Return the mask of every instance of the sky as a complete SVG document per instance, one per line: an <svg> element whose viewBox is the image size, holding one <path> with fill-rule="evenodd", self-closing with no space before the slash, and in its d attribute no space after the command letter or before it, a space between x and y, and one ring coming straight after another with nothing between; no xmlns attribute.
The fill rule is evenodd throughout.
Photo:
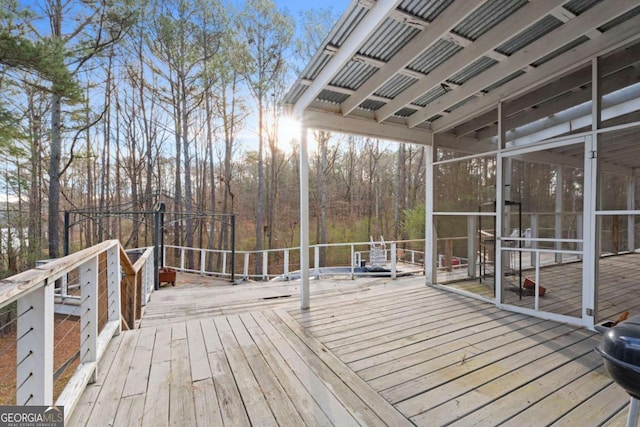
<svg viewBox="0 0 640 427"><path fill-rule="evenodd" d="M281 8L285 8L295 17L299 16L299 12L309 9L321 7L322 8L332 8L339 16L343 13L351 2L351 0L323 0L319 1L311 0L273 0L275 4Z"/></svg>

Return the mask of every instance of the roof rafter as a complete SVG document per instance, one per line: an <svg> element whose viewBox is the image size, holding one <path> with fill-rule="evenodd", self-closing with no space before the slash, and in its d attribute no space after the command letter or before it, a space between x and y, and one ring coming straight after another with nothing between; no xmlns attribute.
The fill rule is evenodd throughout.
<svg viewBox="0 0 640 427"><path fill-rule="evenodd" d="M382 23L389 13L395 10L400 0L378 0L356 27L352 33L329 63L323 69L314 81L300 97L293 107L294 114L301 116L303 111L314 99L339 71L357 52L363 41L374 32L380 23Z"/></svg>
<svg viewBox="0 0 640 427"><path fill-rule="evenodd" d="M461 21L483 4L486 0L469 0L462 2L455 2L449 7L409 43L391 58L389 62L381 66L379 70L352 95L342 103L341 108L344 115L348 114L356 108L368 97L414 59L445 35Z"/></svg>
<svg viewBox="0 0 640 427"><path fill-rule="evenodd" d="M600 37L588 41L572 49L571 55L561 55L539 66L535 70L509 82L486 95L457 109L447 116L437 120L430 125L435 132L444 132L469 119L470 114L478 115L491 109L501 100L512 99L528 91L533 86L545 83L577 65L586 63L593 57L639 39L640 33L637 29L640 24L640 16L636 16L606 32L607 37ZM625 2L638 5L635 1ZM614 2L603 3L608 6Z"/></svg>
<svg viewBox="0 0 640 427"><path fill-rule="evenodd" d="M425 93L444 82L453 74L479 58L490 52L515 34L524 30L546 15L564 2L556 0L541 0L536 2L529 3L521 8L509 17L483 35L460 52L430 72L428 79L424 79L409 87L392 101L388 103L377 111L376 120L382 121L393 115L397 111L408 105L421 94Z"/></svg>
<svg viewBox="0 0 640 427"><path fill-rule="evenodd" d="M596 28L617 17L637 6L637 0L609 0L595 6L557 29L531 43L525 48L513 54L509 59L494 66L468 81L460 89L451 91L437 99L425 107L412 114L407 120L408 126L414 126L468 98L471 94L478 92L512 74L529 66L531 62L545 56L575 40L590 30ZM522 80L522 76L515 80ZM529 73L535 73L534 69Z"/></svg>

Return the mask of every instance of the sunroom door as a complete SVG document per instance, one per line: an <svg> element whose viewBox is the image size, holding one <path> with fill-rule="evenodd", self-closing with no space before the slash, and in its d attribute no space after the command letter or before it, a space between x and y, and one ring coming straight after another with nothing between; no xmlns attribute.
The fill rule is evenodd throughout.
<svg viewBox="0 0 640 427"><path fill-rule="evenodd" d="M497 199L503 204L498 210L501 234L499 241L500 263L500 291L499 300L505 308L549 318L576 323L587 324L585 317L585 296L593 292L585 288L583 258L584 242L583 235L585 202L589 203L589 195L585 195L585 138L574 138L506 150L502 155L503 175L502 190Z"/></svg>

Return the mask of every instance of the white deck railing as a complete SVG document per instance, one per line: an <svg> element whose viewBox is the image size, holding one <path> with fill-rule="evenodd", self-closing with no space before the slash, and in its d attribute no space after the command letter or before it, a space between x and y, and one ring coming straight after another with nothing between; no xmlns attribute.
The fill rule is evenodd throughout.
<svg viewBox="0 0 640 427"><path fill-rule="evenodd" d="M257 251L235 251L236 263L235 278L266 280L278 277L289 277L292 271L299 270L299 247ZM184 272L216 276L229 279L231 275L231 262L232 252L228 250L219 250L185 247L165 244L163 257L166 266ZM340 253L331 258L340 260L332 264L350 268L352 276L356 274L356 268L366 265L371 266L369 261L371 249L371 242L353 242L316 245L310 246L313 253L313 263L312 274L318 277L322 268L327 266L321 265L320 258L321 247L327 252L332 251ZM385 266L391 271L392 278L397 272L397 267L399 262L416 266L423 266L424 258L423 244L425 240L406 240L402 241L387 241L383 250ZM253 273L251 269L258 261L261 254L262 268L260 274ZM389 273L377 273L372 271L367 273L357 273L374 276ZM333 273L323 271L322 275L344 275L344 273ZM193 263L189 266L189 256ZM411 249L418 246L421 250ZM298 256L295 261L292 255ZM217 258L213 263L212 256Z"/></svg>
<svg viewBox="0 0 640 427"><path fill-rule="evenodd" d="M15 405L54 405L54 354L60 343L54 342L54 293L55 283L64 280L77 286L77 293L80 301L79 342L63 342L63 347L76 346L79 363L75 371L56 400L55 404L65 406L65 418L68 419L87 384L94 381L98 363L112 337L119 334L123 327L133 327L142 301L148 300L148 293L153 290L153 249L147 249L133 266L117 240L110 240L0 281L0 310L15 310L15 329L10 333L16 336L12 343L15 347L16 359L15 367L7 366L0 367L0 381L15 384ZM8 350L0 348L0 353Z"/></svg>

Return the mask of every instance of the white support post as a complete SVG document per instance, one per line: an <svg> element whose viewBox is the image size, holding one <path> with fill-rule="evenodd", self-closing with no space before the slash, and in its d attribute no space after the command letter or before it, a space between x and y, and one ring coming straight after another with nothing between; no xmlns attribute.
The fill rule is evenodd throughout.
<svg viewBox="0 0 640 427"><path fill-rule="evenodd" d="M180 251L180 270L184 272L185 260L185 249L183 246Z"/></svg>
<svg viewBox="0 0 640 427"><path fill-rule="evenodd" d="M584 151L584 172L583 227L583 269L582 316L585 326L589 327L593 327L596 312L597 266L597 260L599 251L597 231L596 225L599 219L595 214L596 209L597 179L597 159L592 158L591 154L597 151L597 141L593 140L591 136L587 136Z"/></svg>
<svg viewBox="0 0 640 427"><path fill-rule="evenodd" d="M555 211L554 238L558 240L555 243L555 249L559 251L562 249L562 244L559 240L563 238L562 230L563 226L563 191L564 173L564 169L562 165L556 165L556 178ZM555 261L558 265L562 263L562 253L555 253Z"/></svg>
<svg viewBox="0 0 640 427"><path fill-rule="evenodd" d="M477 218L474 216L467 216L467 263L468 277L472 278L476 278L477 262L476 264L477 256Z"/></svg>
<svg viewBox="0 0 640 427"><path fill-rule="evenodd" d="M303 125L301 126L300 143L300 252L301 283L300 290L300 307L304 310L310 308L309 287L309 212L309 162L308 155L307 128Z"/></svg>
<svg viewBox="0 0 640 427"><path fill-rule="evenodd" d="M19 299L17 305L18 320L17 325L17 335L16 404L21 405L51 405L53 401L53 340L54 332L53 328L54 304L53 281Z"/></svg>
<svg viewBox="0 0 640 427"><path fill-rule="evenodd" d="M250 255L249 253L245 253L244 256L243 275L245 279L248 279L249 277L249 272L248 274L249 268L249 261Z"/></svg>
<svg viewBox="0 0 640 427"><path fill-rule="evenodd" d="M269 272L268 269L268 264L269 252L265 251L263 252L262 261L263 265L262 270L262 278L263 280L267 280Z"/></svg>
<svg viewBox="0 0 640 427"><path fill-rule="evenodd" d="M391 279L394 280L397 278L397 245L394 241L392 244L391 242L391 261L390 259L391 267Z"/></svg>
<svg viewBox="0 0 640 427"><path fill-rule="evenodd" d="M108 311L108 321L117 321L118 325L115 335L119 335L121 331L121 300L120 296L121 282L121 270L118 245L114 245L107 250L107 289ZM143 270L143 289L142 302L145 303L146 299L147 290L146 275Z"/></svg>
<svg viewBox="0 0 640 427"><path fill-rule="evenodd" d="M494 283L495 301L497 305L502 304L502 273L503 267L502 244L501 238L503 233L505 218L505 197L509 197L504 195L505 184L509 182L506 178L505 165L506 161L503 161L503 156L502 152L506 145L505 115L503 103L501 101L498 105L498 153L496 159L496 181L495 224L496 234L494 237L494 248L495 252L494 263Z"/></svg>
<svg viewBox="0 0 640 427"><path fill-rule="evenodd" d="M319 280L320 276L320 261L319 248L318 246L314 246L314 276L316 280Z"/></svg>
<svg viewBox="0 0 640 427"><path fill-rule="evenodd" d="M200 275L204 277L205 271L206 255L206 251L203 249L201 249L200 252Z"/></svg>
<svg viewBox="0 0 640 427"><path fill-rule="evenodd" d="M283 273L286 279L288 280L289 274L289 251L290 250L286 249L284 251L284 260Z"/></svg>
<svg viewBox="0 0 640 427"><path fill-rule="evenodd" d="M539 237L539 215L534 213L535 214L531 214L530 218L531 238L536 239ZM539 266L537 262L539 258L538 255L538 251L534 252L531 252L530 256L531 262L531 266L535 267ZM529 243L532 249L538 249L538 242L534 240L535 241L529 242L524 243ZM520 230L521 235L523 230Z"/></svg>
<svg viewBox="0 0 640 427"><path fill-rule="evenodd" d="M433 137L430 145L425 146L426 169L425 178L425 252L424 257L425 281L427 285L434 284L437 282L436 254L437 250L436 246L437 242L435 234L436 230L434 222L434 198L433 194L434 190L434 168L433 163L436 150L434 146L435 142Z"/></svg>
<svg viewBox="0 0 640 427"><path fill-rule="evenodd" d="M628 215L627 220L627 239L628 245L627 250L632 253L635 249L635 215ZM627 176L627 210L635 210L635 180L634 176Z"/></svg>
<svg viewBox="0 0 640 427"><path fill-rule="evenodd" d="M98 257L94 256L79 267L79 281L81 289L80 342L80 359L81 363L95 363L97 359L98 316ZM89 380L90 383L95 382L96 369Z"/></svg>

